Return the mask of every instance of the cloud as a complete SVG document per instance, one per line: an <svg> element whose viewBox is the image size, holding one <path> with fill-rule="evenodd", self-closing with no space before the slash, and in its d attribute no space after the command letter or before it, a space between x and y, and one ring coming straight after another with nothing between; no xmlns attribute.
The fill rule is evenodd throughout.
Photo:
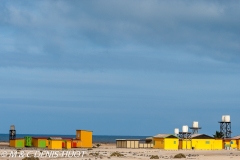
<svg viewBox="0 0 240 160"><path fill-rule="evenodd" d="M167 57L174 50L176 54L193 54L205 56L221 61L232 63L238 63L240 59L238 52L240 51L239 42L239 21L236 17L240 14L236 7L240 4L236 1L227 3L215 1L203 1L199 2L183 1L164 2L154 1L149 2L143 1L128 1L114 2L110 1L94 2L62 1L53 2L49 1L33 2L23 1L15 3L6 2L1 7L1 14L3 18L1 28L5 29L4 35L0 37L1 46L1 50L6 60L12 61L19 66L24 65L9 58L10 53L16 57L23 57L28 65L37 67L50 66L46 64L48 60L61 61L58 63L66 63L64 67L72 66L71 62L77 59L88 59L92 68L96 68L106 62L104 57L110 57L107 61L115 61L119 58L122 63L126 63L129 69L133 67L127 63L129 56L133 55L137 59L142 57L135 56L142 50L151 57L157 58L159 56ZM90 53L93 58L100 60L91 64L91 60L85 56ZM112 67L113 64L109 64L108 68ZM71 60L63 62L66 58ZM125 56L126 58L120 59Z"/></svg>

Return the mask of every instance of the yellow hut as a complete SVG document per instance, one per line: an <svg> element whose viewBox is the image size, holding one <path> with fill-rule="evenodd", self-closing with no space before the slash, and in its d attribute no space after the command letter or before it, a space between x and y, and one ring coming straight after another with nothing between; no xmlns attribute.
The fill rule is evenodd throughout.
<svg viewBox="0 0 240 160"><path fill-rule="evenodd" d="M189 150L192 149L191 140L192 139L180 139L179 142L179 149Z"/></svg>
<svg viewBox="0 0 240 160"><path fill-rule="evenodd" d="M223 141L222 139L216 139L214 140L213 149L216 150L222 150L223 149L222 145Z"/></svg>
<svg viewBox="0 0 240 160"><path fill-rule="evenodd" d="M25 145L24 146L25 143L24 138L15 138L17 139L10 140L9 145L11 147L19 148L23 148Z"/></svg>
<svg viewBox="0 0 240 160"><path fill-rule="evenodd" d="M153 148L159 149L170 150L178 150L179 142L179 141L178 137L170 134L160 134L153 136Z"/></svg>
<svg viewBox="0 0 240 160"><path fill-rule="evenodd" d="M62 143L63 141L61 137L49 137L48 142L48 149L54 149L59 150L60 149L61 151L62 147Z"/></svg>
<svg viewBox="0 0 240 160"><path fill-rule="evenodd" d="M222 140L220 139L215 139L212 137L205 134L193 134L191 137L191 145L192 149L201 150L218 150L222 149Z"/></svg>
<svg viewBox="0 0 240 160"><path fill-rule="evenodd" d="M221 150L223 148L222 145L222 139L215 139L212 137L205 134L193 134L190 139L180 139L179 142L179 149L184 149L191 150L189 149L202 150Z"/></svg>
<svg viewBox="0 0 240 160"><path fill-rule="evenodd" d="M239 151L240 149L240 135L234 137L231 139L234 139L236 143L236 147Z"/></svg>
<svg viewBox="0 0 240 160"><path fill-rule="evenodd" d="M230 148L233 149L239 149L240 148L239 143L240 135L230 138L227 138L223 140L223 148L227 149L229 146L229 150Z"/></svg>
<svg viewBox="0 0 240 160"><path fill-rule="evenodd" d="M78 140L76 146L76 147L80 148L78 147L85 148L92 148L92 131L84 130L76 130L76 139Z"/></svg>

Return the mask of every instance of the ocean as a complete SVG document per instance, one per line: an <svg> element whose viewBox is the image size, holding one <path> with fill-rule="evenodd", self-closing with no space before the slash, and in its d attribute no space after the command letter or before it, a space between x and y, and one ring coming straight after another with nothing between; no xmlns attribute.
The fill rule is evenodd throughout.
<svg viewBox="0 0 240 160"><path fill-rule="evenodd" d="M122 136L118 135L120 136L114 135L93 135L93 143L115 143L116 141L116 139L144 139L150 136ZM40 137L59 137L74 138L77 136L75 135L55 135L39 134L17 134L16 138L24 138L25 136ZM9 140L9 135L7 134L0 134L0 141L3 142L8 142Z"/></svg>

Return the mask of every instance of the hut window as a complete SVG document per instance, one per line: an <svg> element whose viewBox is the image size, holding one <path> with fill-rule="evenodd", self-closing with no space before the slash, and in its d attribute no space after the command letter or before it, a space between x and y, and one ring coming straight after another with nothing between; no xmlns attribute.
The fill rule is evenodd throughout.
<svg viewBox="0 0 240 160"><path fill-rule="evenodd" d="M155 145L155 139L153 142L153 145Z"/></svg>
<svg viewBox="0 0 240 160"><path fill-rule="evenodd" d="M206 144L210 144L210 141L206 141Z"/></svg>
<svg viewBox="0 0 240 160"><path fill-rule="evenodd" d="M176 141L174 141L174 144L176 144Z"/></svg>

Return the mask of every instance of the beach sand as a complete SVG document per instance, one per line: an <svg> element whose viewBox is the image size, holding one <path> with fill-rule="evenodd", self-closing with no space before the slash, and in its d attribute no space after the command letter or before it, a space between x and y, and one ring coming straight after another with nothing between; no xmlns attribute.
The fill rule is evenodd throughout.
<svg viewBox="0 0 240 160"><path fill-rule="evenodd" d="M181 158L184 159L209 160L239 160L240 158L240 151L236 150L222 150L218 151L196 150L188 150L168 151L156 149L134 149L118 148L117 149L115 144L101 144L101 146L96 148L89 149L85 149L75 148L70 150L73 151L84 151L85 153L83 157L76 158L72 157L61 157L59 156L55 158L51 158L47 157L47 158L40 157L40 159L47 159L52 160L56 159L60 160L64 159L65 160L72 160L76 159L87 160L105 159L118 160L124 159L129 160L135 160L140 159L145 160L150 159L151 155L155 155L159 156L159 159L173 159L174 155L181 153L185 154L188 158ZM13 148L8 147L8 143L2 143L1 141L0 146L0 160L11 160L15 159L16 160L20 160L24 158L20 157L9 157L9 153L12 151L18 151L18 155L20 152L24 152L25 154L31 151L32 152L33 152L37 151L42 152L47 150L36 148L25 148L17 150ZM109 156L114 152L118 152L125 156L119 157ZM8 156L5 155L5 158L3 153L8 153ZM68 150L64 150L62 151L66 151Z"/></svg>

